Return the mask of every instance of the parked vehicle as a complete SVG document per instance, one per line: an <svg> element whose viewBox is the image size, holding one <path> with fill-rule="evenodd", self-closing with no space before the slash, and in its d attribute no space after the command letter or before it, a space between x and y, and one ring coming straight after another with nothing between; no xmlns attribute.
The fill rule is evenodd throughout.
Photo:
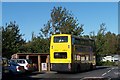
<svg viewBox="0 0 120 80"><path fill-rule="evenodd" d="M27 59L12 59L9 61L14 62L18 63L20 66L24 66L24 69L27 71L35 71L36 69L36 65L33 64L31 60Z"/></svg>
<svg viewBox="0 0 120 80"><path fill-rule="evenodd" d="M2 70L3 74L6 73L4 74L8 73L17 74L25 72L24 66L21 66L15 62L11 62L6 58L2 58Z"/></svg>
<svg viewBox="0 0 120 80"><path fill-rule="evenodd" d="M9 62L9 72L12 74L16 74L25 73L25 71L24 66L22 66L15 62Z"/></svg>
<svg viewBox="0 0 120 80"><path fill-rule="evenodd" d="M6 58L2 58L2 63L1 61L2 65L2 75L9 73L9 68L8 59Z"/></svg>
<svg viewBox="0 0 120 80"><path fill-rule="evenodd" d="M14 62L10 62L7 58L2 58L2 63L1 61L2 65L2 80L10 80L8 79L12 80L13 79L14 80L14 77L18 75L19 74L25 73L25 70L23 66L21 66L18 64Z"/></svg>

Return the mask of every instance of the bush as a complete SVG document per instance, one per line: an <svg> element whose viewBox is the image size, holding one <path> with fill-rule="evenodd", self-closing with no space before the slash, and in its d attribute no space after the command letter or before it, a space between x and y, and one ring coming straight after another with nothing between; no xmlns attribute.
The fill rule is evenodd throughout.
<svg viewBox="0 0 120 80"><path fill-rule="evenodd" d="M101 61L96 64L99 66L114 66L115 64L115 62L106 61L106 62Z"/></svg>
<svg viewBox="0 0 120 80"><path fill-rule="evenodd" d="M105 66L114 66L114 62L106 61L107 62L102 62L102 65Z"/></svg>

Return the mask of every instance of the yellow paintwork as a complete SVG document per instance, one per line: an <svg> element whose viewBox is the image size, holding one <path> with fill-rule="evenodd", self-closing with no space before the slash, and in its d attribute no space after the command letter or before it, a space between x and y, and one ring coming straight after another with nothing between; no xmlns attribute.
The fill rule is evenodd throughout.
<svg viewBox="0 0 120 80"><path fill-rule="evenodd" d="M71 48L72 50L71 43L71 35L67 34L58 34L56 35L52 35L51 37L50 50L50 63L71 63ZM62 43L54 43L53 40L54 36L68 36L68 42L64 43L66 42ZM67 52L67 59L54 59L54 52ZM67 47L70 46L69 48Z"/></svg>

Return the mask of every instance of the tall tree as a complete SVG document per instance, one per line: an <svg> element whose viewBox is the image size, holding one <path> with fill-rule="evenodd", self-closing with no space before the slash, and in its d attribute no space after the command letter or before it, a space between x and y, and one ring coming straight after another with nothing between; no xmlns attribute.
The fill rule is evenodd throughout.
<svg viewBox="0 0 120 80"><path fill-rule="evenodd" d="M98 54L102 55L103 53L103 47L105 43L105 36L104 38L106 29L105 26L105 24L103 22L101 25L100 23L100 28L97 34L96 41L96 50L97 54Z"/></svg>
<svg viewBox="0 0 120 80"><path fill-rule="evenodd" d="M10 22L8 25L7 23L5 27L2 27L2 53L4 54L1 54L5 57L11 58L10 57L11 55L17 52L19 52L20 49L24 43L25 42L22 38L22 36L24 35L20 34L20 30L18 25L17 25L15 21L14 22Z"/></svg>
<svg viewBox="0 0 120 80"><path fill-rule="evenodd" d="M119 54L120 56L120 34L118 34L117 37L117 54Z"/></svg>
<svg viewBox="0 0 120 80"><path fill-rule="evenodd" d="M52 34L54 34L58 32L59 33L63 33L77 35L78 36L82 34L83 30L83 24L79 25L80 24L76 21L79 21L75 18L74 17L72 13L73 12L71 12L65 8L59 7L54 7L51 12L51 19L47 22L48 23L43 26L45 27L41 29L41 32L46 36L44 37L49 36Z"/></svg>
<svg viewBox="0 0 120 80"><path fill-rule="evenodd" d="M99 65L100 60L101 62L101 57L104 56L103 49L104 51L103 47L105 43L105 36L104 38L106 29L105 26L105 24L103 22L101 25L100 23L100 28L98 32L95 40L96 48L96 61L97 59L96 64Z"/></svg>
<svg viewBox="0 0 120 80"><path fill-rule="evenodd" d="M2 28L0 28L0 51L2 54ZM2 55L1 53L0 57Z"/></svg>
<svg viewBox="0 0 120 80"><path fill-rule="evenodd" d="M49 53L49 49L50 41L49 43L50 40L46 38L45 39L40 37L33 37L35 38L31 41L27 42L24 46L24 51L22 52L33 53Z"/></svg>
<svg viewBox="0 0 120 80"><path fill-rule="evenodd" d="M117 53L117 37L114 33L108 32L105 34L105 42L103 48L103 53L105 53L107 55L113 54Z"/></svg>

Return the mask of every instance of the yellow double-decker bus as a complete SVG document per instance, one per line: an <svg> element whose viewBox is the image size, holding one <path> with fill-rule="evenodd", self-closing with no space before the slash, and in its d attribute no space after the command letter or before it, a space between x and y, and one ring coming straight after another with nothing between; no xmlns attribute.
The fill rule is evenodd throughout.
<svg viewBox="0 0 120 80"><path fill-rule="evenodd" d="M50 66L51 71L64 72L62 71L78 72L91 69L95 68L96 64L95 54L94 50L95 52L95 45L94 40L90 39L87 39L78 37L68 34L56 34L51 36L50 49L50 58L51 68Z"/></svg>

